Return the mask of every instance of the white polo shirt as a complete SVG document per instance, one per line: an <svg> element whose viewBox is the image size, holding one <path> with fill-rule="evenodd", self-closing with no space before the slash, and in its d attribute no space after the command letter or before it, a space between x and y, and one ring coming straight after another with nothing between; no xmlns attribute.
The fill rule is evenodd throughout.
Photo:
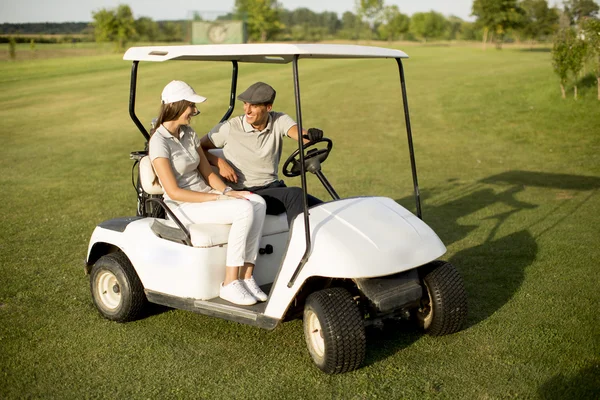
<svg viewBox="0 0 600 400"><path fill-rule="evenodd" d="M235 171L238 177L238 183L227 183L236 190L270 184L278 179L277 171L282 151L282 139L296 122L286 114L272 111L271 110L266 128L261 131L256 130L246 120L245 116L239 116L216 126L208 133L208 137L217 148L222 148L225 157Z"/></svg>
<svg viewBox="0 0 600 400"><path fill-rule="evenodd" d="M150 139L149 144L149 156L151 161L157 158L168 158L178 186L183 189L201 192L209 192L213 188L207 185L199 171L200 156L197 150L200 146L200 141L196 133L190 126L184 125L180 127L179 139L175 138L162 124L155 132ZM165 192L164 199L171 200Z"/></svg>

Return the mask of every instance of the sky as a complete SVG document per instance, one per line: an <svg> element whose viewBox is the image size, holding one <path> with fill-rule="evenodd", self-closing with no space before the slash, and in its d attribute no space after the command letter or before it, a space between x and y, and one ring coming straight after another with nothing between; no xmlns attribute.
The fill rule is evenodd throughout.
<svg viewBox="0 0 600 400"><path fill-rule="evenodd" d="M126 4L130 6L135 18L143 17L149 17L154 20L173 20L190 19L196 10L203 18L209 20L233 10L235 0L0 0L0 23L51 22L90 22L92 18L92 12L103 8L110 9L115 8L120 4ZM447 16L453 15L472 22L471 12L472 0L384 0L384 6L397 5L402 13L410 15L416 12L426 12L432 10L439 12ZM280 0L278 1L286 10L294 10L301 7L305 7L317 13L328 11L336 12L340 16L347 11L355 12L355 0Z"/></svg>

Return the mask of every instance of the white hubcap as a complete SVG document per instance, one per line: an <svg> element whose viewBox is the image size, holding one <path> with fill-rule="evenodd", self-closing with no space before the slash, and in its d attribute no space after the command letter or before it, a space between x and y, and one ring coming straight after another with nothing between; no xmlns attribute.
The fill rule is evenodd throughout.
<svg viewBox="0 0 600 400"><path fill-rule="evenodd" d="M317 316L314 312L311 311L308 316L307 326L308 330L307 331L308 341L317 356L324 357L325 345L321 325Z"/></svg>
<svg viewBox="0 0 600 400"><path fill-rule="evenodd" d="M99 300L103 303L105 307L112 310L116 309L120 303L121 299L121 294L119 284L115 275L108 271L102 271L97 278L97 292Z"/></svg>

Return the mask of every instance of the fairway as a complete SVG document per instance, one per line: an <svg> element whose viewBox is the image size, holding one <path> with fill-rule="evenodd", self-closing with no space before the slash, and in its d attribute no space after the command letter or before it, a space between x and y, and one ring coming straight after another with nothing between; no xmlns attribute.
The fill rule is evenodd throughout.
<svg viewBox="0 0 600 400"><path fill-rule="evenodd" d="M0 176L3 204L0 219L0 399L33 398L357 399L492 398L592 399L600 397L600 279L597 271L600 260L600 107L594 81L586 78L579 85L579 100L562 99L548 50L511 47L500 51L468 45L397 46L411 57L404 62L424 219L449 248L444 258L456 266L465 281L469 303L468 325L460 332L446 337L424 337L409 323L389 324L383 330L369 329L366 361L361 369L335 377L323 374L313 365L305 345L301 320L287 322L270 331L179 310L159 309L143 320L120 325L103 319L93 306L83 267L90 235L99 222L116 217L135 215L136 199L131 180L130 152L144 149L144 140L128 113L130 63L111 53L8 61L0 59ZM341 197L373 195L390 197L414 212L414 201L397 67L394 60L300 60L303 127L320 127L335 145L322 169ZM191 124L201 136L217 123L228 107L231 72L228 63L169 62L140 64L136 113L147 127L158 111L161 89L172 79L184 80L209 99ZM278 89L274 109L295 116L291 66L242 64L238 89L261 79ZM308 176L308 191L325 200L329 195L314 176ZM291 140L284 146L284 159L295 147ZM238 101L234 115L243 111ZM296 178L285 181L299 186Z"/></svg>

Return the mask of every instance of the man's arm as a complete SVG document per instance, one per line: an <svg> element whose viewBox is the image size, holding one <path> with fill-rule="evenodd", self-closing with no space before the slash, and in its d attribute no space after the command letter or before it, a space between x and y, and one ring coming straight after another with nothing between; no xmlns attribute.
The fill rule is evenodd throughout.
<svg viewBox="0 0 600 400"><path fill-rule="evenodd" d="M323 131L317 128L309 128L308 131L303 128L303 145L310 141L314 141L319 140L323 137ZM298 125L294 125L288 130L287 135L291 138L297 141L298 139Z"/></svg>
<svg viewBox="0 0 600 400"><path fill-rule="evenodd" d="M219 175L230 182L237 183L238 178L237 175L229 163L224 159L216 156L208 151L208 150L217 148L212 142L209 138L208 134L203 136L200 140L201 147L207 159L211 165L217 167Z"/></svg>

